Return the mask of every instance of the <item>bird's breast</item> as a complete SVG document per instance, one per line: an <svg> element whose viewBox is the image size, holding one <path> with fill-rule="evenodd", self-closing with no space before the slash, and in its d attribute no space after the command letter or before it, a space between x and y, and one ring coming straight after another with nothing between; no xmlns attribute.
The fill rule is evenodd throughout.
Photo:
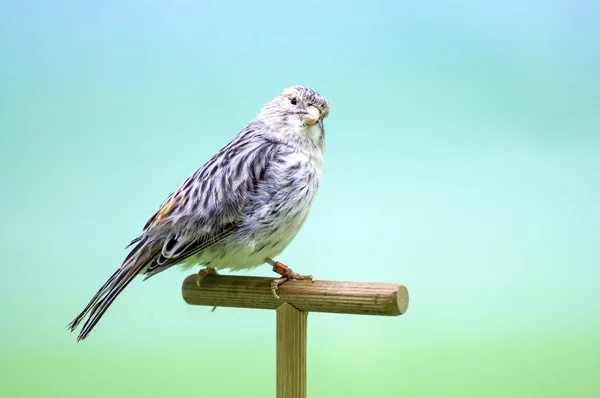
<svg viewBox="0 0 600 398"><path fill-rule="evenodd" d="M258 185L244 212L244 219L239 228L221 244L214 247L202 257L201 262L210 261L210 265L219 268L225 267L238 269L255 267L263 263L266 257L272 258L280 253L293 240L306 220L311 208L322 177L322 162L304 154L290 154L270 168L264 180Z"/></svg>
<svg viewBox="0 0 600 398"><path fill-rule="evenodd" d="M311 208L322 177L322 161L303 154L291 154L271 169L267 179L249 212L248 223L253 226L258 236L277 234L295 236L305 220Z"/></svg>

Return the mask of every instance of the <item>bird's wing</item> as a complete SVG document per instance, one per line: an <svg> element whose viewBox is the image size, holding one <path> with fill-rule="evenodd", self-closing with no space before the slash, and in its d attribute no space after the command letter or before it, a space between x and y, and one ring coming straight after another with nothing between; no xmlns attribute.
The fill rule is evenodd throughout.
<svg viewBox="0 0 600 398"><path fill-rule="evenodd" d="M267 169L277 155L277 144L263 139L255 130L261 127L255 123L248 126L201 168L192 175L172 194L166 200L146 224L142 235L131 242L135 245L120 267L99 290L84 309L68 326L71 331L75 330L79 324L87 318L77 340L85 339L109 307L128 284L140 273L145 273L149 277L180 262L217 242L237 229L243 218L243 212L257 185L264 180Z"/></svg>
<svg viewBox="0 0 600 398"><path fill-rule="evenodd" d="M203 250L227 236L238 228L243 218L243 214L253 191L258 183L263 180L270 161L277 155L277 144L252 134L254 130L249 130L244 134L240 134L183 183L162 205L146 224L143 235L157 235L164 236L161 252L146 270L145 274L149 277L170 267Z"/></svg>

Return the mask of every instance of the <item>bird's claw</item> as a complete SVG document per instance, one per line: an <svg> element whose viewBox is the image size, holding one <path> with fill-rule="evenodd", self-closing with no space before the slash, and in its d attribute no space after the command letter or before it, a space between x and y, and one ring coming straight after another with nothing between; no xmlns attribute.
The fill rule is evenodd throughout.
<svg viewBox="0 0 600 398"><path fill-rule="evenodd" d="M197 280L196 282L197 286L200 286L200 283L203 278L208 275L218 275L218 273L216 269L214 268L208 267L210 268L204 268L199 271L197 275Z"/></svg>
<svg viewBox="0 0 600 398"><path fill-rule="evenodd" d="M271 290L273 295L276 299L280 299L280 296L276 294L279 284L283 283L286 279L284 278L277 278L279 279L274 279L271 283Z"/></svg>
<svg viewBox="0 0 600 398"><path fill-rule="evenodd" d="M280 299L280 297L277 293L278 287L285 282L289 280L291 281L298 280L309 280L314 282L314 277L311 275L302 275L295 272L290 268L283 264L279 262L274 262L273 266L273 270L283 276L273 280L271 284L271 290L273 295L276 299Z"/></svg>

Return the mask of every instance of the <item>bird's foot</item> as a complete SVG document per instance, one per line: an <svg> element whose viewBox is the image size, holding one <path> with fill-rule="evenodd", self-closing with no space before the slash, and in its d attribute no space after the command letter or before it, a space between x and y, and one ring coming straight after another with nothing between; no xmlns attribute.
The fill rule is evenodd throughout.
<svg viewBox="0 0 600 398"><path fill-rule="evenodd" d="M216 269L211 267L207 267L209 268L204 268L199 271L197 275L197 282L196 280L197 286L200 286L200 283L203 278L207 275L218 275L218 273Z"/></svg>
<svg viewBox="0 0 600 398"><path fill-rule="evenodd" d="M197 286L200 286L200 283L203 278L207 275L219 275L216 269L211 267L207 267L209 268L204 268L199 271L197 277ZM213 312L216 310L217 306L213 306L211 312Z"/></svg>
<svg viewBox="0 0 600 398"><path fill-rule="evenodd" d="M278 287L285 282L289 280L309 280L314 281L314 277L311 275L302 275L295 272L290 268L284 264L280 262L267 259L267 263L271 264L273 267L273 271L283 276L277 279L273 280L271 284L271 290L275 298L279 299L280 298L277 294Z"/></svg>

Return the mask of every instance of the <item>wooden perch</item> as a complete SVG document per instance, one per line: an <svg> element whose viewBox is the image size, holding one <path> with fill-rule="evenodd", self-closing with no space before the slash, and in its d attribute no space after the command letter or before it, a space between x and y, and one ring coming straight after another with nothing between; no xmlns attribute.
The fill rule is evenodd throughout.
<svg viewBox="0 0 600 398"><path fill-rule="evenodd" d="M200 280L200 286L197 285L197 274L185 278L182 288L183 299L189 304L217 307L228 307L266 309L276 309L277 362L276 393L277 398L306 398L307 312L323 312L349 314L378 315L396 316L406 312L408 305L408 291L403 285L386 283L368 283L329 281L288 281L281 285L277 292L281 298L275 298L271 291L272 278L223 275L207 275Z"/></svg>
<svg viewBox="0 0 600 398"><path fill-rule="evenodd" d="M271 283L274 278L225 275L206 275L200 282L200 286L197 286L197 274L185 278L182 288L183 299L189 304L209 306L266 309L276 309L286 302L298 310L305 312L322 312L352 314L398 316L406 312L408 305L408 293L406 287L400 284L382 283L367 283L317 280L313 282L309 281L287 281L279 287L278 294L282 299L275 298L271 292Z"/></svg>

